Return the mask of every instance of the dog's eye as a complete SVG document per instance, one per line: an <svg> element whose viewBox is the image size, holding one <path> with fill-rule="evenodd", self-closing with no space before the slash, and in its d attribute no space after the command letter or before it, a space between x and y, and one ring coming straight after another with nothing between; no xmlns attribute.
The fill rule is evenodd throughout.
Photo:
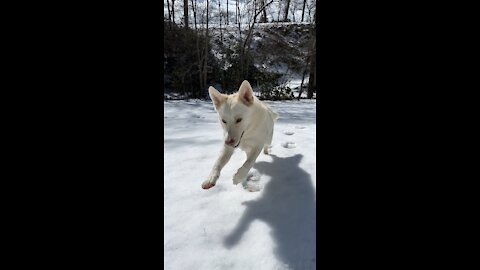
<svg viewBox="0 0 480 270"><path fill-rule="evenodd" d="M242 121L242 119L240 118L236 120L236 123L238 123Z"/></svg>
<svg viewBox="0 0 480 270"><path fill-rule="evenodd" d="M226 123L226 121L222 119L222 122L225 123Z"/></svg>

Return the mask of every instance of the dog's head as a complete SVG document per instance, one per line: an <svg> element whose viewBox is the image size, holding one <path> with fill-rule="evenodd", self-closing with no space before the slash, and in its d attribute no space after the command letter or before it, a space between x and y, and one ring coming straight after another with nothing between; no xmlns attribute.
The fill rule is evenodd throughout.
<svg viewBox="0 0 480 270"><path fill-rule="evenodd" d="M237 147L240 143L246 128L249 124L251 117L251 108L254 102L253 91L248 81L244 80L241 85L237 93L229 95L222 94L213 87L209 86L209 94L212 100L214 107L218 114L220 122L224 131L225 144L232 147Z"/></svg>

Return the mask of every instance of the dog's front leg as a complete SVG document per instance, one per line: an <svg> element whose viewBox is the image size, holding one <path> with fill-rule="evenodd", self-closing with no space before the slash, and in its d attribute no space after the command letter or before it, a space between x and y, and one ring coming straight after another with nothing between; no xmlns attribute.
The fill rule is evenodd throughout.
<svg viewBox="0 0 480 270"><path fill-rule="evenodd" d="M247 177L248 173L253 166L262 149L262 147L258 147L260 148L254 148L247 152L247 159L243 165L239 169L233 178L233 182L235 185L244 181Z"/></svg>
<svg viewBox="0 0 480 270"><path fill-rule="evenodd" d="M202 183L202 188L204 189L208 189L214 186L215 186L216 182L219 177L220 173L222 169L230 159L233 153L234 149L234 148L224 145L224 146L220 155L215 163L207 180Z"/></svg>

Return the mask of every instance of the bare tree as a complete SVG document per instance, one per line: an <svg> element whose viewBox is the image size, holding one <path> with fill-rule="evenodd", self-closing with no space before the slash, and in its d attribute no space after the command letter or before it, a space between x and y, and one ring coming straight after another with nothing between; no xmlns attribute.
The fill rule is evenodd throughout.
<svg viewBox="0 0 480 270"><path fill-rule="evenodd" d="M278 7L277 22L280 22L280 18L281 10L282 4L281 6L282 1L280 0L279 0Z"/></svg>
<svg viewBox="0 0 480 270"><path fill-rule="evenodd" d="M260 17L260 22L262 23L266 23L267 21L267 16L265 4L265 0L261 0L261 6L263 11L261 12L263 13L261 19Z"/></svg>
<svg viewBox="0 0 480 270"><path fill-rule="evenodd" d="M307 92L307 98L311 99L313 96L313 92L316 87L316 35L315 31L316 25L316 10L315 13L312 26L312 34L313 42L311 48L310 47L312 54L311 52L310 65L310 73Z"/></svg>
<svg viewBox="0 0 480 270"><path fill-rule="evenodd" d="M174 2L175 4L175 0L171 0L172 2L172 6L171 10L172 16L172 20L173 24L175 24L175 20L174 13L175 8L173 7L175 7Z"/></svg>
<svg viewBox="0 0 480 270"><path fill-rule="evenodd" d="M255 13L252 21L253 21L249 28L247 35L244 41L243 46L242 46L244 50L246 49L249 44L250 38L252 34L256 20L257 16L264 11L266 7L270 5L270 4L274 2L274 0L271 0L271 1L264 5L263 6L259 11Z"/></svg>
<svg viewBox="0 0 480 270"><path fill-rule="evenodd" d="M171 14L169 0L167 0L167 6L168 14L168 18L170 30L172 30L172 27Z"/></svg>
<svg viewBox="0 0 480 270"><path fill-rule="evenodd" d="M306 75L309 70L311 70L312 62L312 57L316 57L313 55L315 47L315 41L314 32L312 29L310 32L310 44L308 48L307 57L305 58L305 62L306 64L303 71L301 83L297 99L300 100L302 92L303 92L304 80ZM312 75L310 72L310 79Z"/></svg>
<svg viewBox="0 0 480 270"><path fill-rule="evenodd" d="M303 71L301 83L297 99L300 100L302 92L303 92L304 80L307 73L310 68L309 68L311 65L311 58L313 53L313 49L315 45L316 44L312 44L314 40L313 34L314 34L312 30L310 32L310 44L308 49L307 56L305 59L305 62L306 64Z"/></svg>
<svg viewBox="0 0 480 270"><path fill-rule="evenodd" d="M195 30L197 29L197 25L196 12L197 8L196 10L196 0L195 0L195 4L194 5L194 0L191 0L191 5L193 13L194 20L194 24Z"/></svg>
<svg viewBox="0 0 480 270"><path fill-rule="evenodd" d="M207 90L207 76L208 68L207 64L208 60L209 44L208 30L209 22L209 0L206 0L206 23L205 42L204 62L204 68L203 70L204 74L204 78L203 82L204 84L202 90L203 88L206 92Z"/></svg>
<svg viewBox="0 0 480 270"><path fill-rule="evenodd" d="M304 19L304 17L305 8L307 0L303 0L302 14L301 21L302 23Z"/></svg>
<svg viewBox="0 0 480 270"><path fill-rule="evenodd" d="M241 47L240 53L240 57L239 62L241 63L240 65L239 80L240 81L242 80L242 76L244 79L248 73L249 66L248 63L248 57L245 57L249 47L256 19L263 11L267 6L274 2L274 0L272 0L266 4L258 11L253 14L252 22L248 30L247 35L245 38Z"/></svg>
<svg viewBox="0 0 480 270"><path fill-rule="evenodd" d="M186 29L189 28L188 19L188 0L184 0L184 22L185 26L184 26Z"/></svg>
<svg viewBox="0 0 480 270"><path fill-rule="evenodd" d="M221 0L218 0L218 9L219 21L219 25L220 33L222 34L221 30L222 24L222 17L221 4ZM221 39L223 43L223 38L221 38Z"/></svg>
<svg viewBox="0 0 480 270"><path fill-rule="evenodd" d="M314 38L313 45L313 50L312 55L310 59L310 70L308 86L307 93L307 98L311 99L313 96L313 92L316 87L316 53L315 51L316 41Z"/></svg>
<svg viewBox="0 0 480 270"><path fill-rule="evenodd" d="M284 15L283 21L286 22L287 22L288 13L290 5L290 0L287 0L286 5L284 11L285 12Z"/></svg>
<svg viewBox="0 0 480 270"><path fill-rule="evenodd" d="M311 3L307 5L308 12L308 16L311 23L312 21L311 13L314 9L316 12L316 2L315 0L311 2L309 2Z"/></svg>
<svg viewBox="0 0 480 270"><path fill-rule="evenodd" d="M205 57L203 53L205 51L201 49L200 44L200 37L198 33L196 36L196 43L197 55L198 65L197 63L198 70L199 88L203 90L206 83L204 80L204 71L203 73L204 67L204 59ZM199 8L196 3L196 0L195 1L195 9L197 13L200 11L200 22L203 23L204 10L200 9Z"/></svg>
<svg viewBox="0 0 480 270"><path fill-rule="evenodd" d="M238 25L239 35L240 41L241 39L241 15L239 5L239 0L236 0L237 10L237 21Z"/></svg>
<svg viewBox="0 0 480 270"><path fill-rule="evenodd" d="M297 5L295 1L290 5L290 10L293 17L292 21L294 22L296 21L295 16L296 7Z"/></svg>

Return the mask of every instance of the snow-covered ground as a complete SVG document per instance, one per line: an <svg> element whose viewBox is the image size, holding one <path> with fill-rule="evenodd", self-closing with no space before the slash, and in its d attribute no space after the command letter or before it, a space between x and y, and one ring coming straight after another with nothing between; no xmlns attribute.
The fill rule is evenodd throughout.
<svg viewBox="0 0 480 270"><path fill-rule="evenodd" d="M315 249L316 159L315 155L316 149L316 100L265 102L281 116L276 123L270 156L261 153L249 175L249 182L233 186L232 176L246 159L244 152L237 149L229 162L222 171L216 186L208 190L202 190L201 184L208 175L222 146L222 130L212 104L207 101L195 100L191 101L164 101L164 268L172 270L197 270L294 269L315 269L316 263Z"/></svg>

